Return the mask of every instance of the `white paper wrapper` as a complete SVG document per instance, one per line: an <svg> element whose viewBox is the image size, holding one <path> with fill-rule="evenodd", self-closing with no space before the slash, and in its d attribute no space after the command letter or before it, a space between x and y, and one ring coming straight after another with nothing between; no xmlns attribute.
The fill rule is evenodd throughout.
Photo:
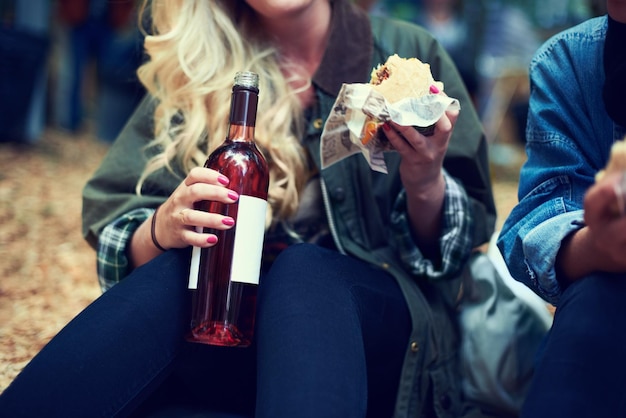
<svg viewBox="0 0 626 418"><path fill-rule="evenodd" d="M383 156L384 152L393 150L386 139L381 139L377 133L378 124L389 120L404 126L428 127L437 122L447 109L461 109L458 100L442 94L431 94L418 98L407 98L391 104L378 91L374 90L370 84L343 84L332 110L324 127L321 138L321 163L323 169L351 155L361 152L373 170L387 174L387 168Z"/></svg>

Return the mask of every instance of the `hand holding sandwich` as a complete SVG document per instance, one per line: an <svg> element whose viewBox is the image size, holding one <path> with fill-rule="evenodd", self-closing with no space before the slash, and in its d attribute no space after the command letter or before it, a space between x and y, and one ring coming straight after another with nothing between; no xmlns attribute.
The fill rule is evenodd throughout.
<svg viewBox="0 0 626 418"><path fill-rule="evenodd" d="M447 110L436 123L431 137L422 134L412 126L402 126L392 122L385 123L382 128L384 134L392 146L402 157L399 169L401 178L407 194L407 210L413 229L414 236L421 248L436 251L442 209L445 193L445 183L442 172L443 160L460 110Z"/></svg>
<svg viewBox="0 0 626 418"><path fill-rule="evenodd" d="M397 127L401 133L411 129L419 131L422 135L430 137L433 133L436 124L448 111L453 114L461 108L458 100L443 94L444 84L434 79L430 69L430 65L415 58L402 58L397 55L392 55L382 64L372 69L370 83L343 84L332 111L327 119L321 139L322 169L356 153L362 153L374 171L387 172L383 154L388 151L397 151L392 143L388 141L382 126L387 123L389 127ZM431 156L427 153L424 160L428 161Z"/></svg>
<svg viewBox="0 0 626 418"><path fill-rule="evenodd" d="M605 168L597 173L595 179L595 184L586 192L584 202L584 215L585 227L571 234L562 246L556 261L558 267L565 278L572 281L576 280L596 271L613 272L626 272L626 216L626 141L618 141L613 144L609 160Z"/></svg>

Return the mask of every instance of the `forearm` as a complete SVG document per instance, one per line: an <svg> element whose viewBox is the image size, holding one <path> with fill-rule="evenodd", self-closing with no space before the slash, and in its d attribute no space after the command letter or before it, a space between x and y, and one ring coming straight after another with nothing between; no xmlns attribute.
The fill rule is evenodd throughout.
<svg viewBox="0 0 626 418"><path fill-rule="evenodd" d="M557 277L561 282L566 283L572 282L581 278L593 271L592 263L594 258L589 251L591 246L588 239L587 228L586 227L572 233L564 240L555 260L555 266Z"/></svg>
<svg viewBox="0 0 626 418"><path fill-rule="evenodd" d="M472 233L473 217L470 201L463 187L451 177L444 173L443 201L440 205L436 204L438 194L434 194L437 188L430 189L434 193L430 195L412 194L412 217L417 221L417 225L413 225L409 217L408 193L404 190L396 199L390 225L394 238L394 244L399 256L404 262L408 271L431 280L438 280L448 278L457 277L472 249ZM421 233L421 241L417 242L416 226L431 234L427 241L425 233Z"/></svg>
<svg viewBox="0 0 626 418"><path fill-rule="evenodd" d="M620 271L620 266L613 261L596 243L592 236L588 227L584 227L569 235L564 241L557 255L555 265L558 279L562 282L566 283L575 281L587 276L593 272L602 271Z"/></svg>
<svg viewBox="0 0 626 418"><path fill-rule="evenodd" d="M624 259L626 219L618 209L622 193L617 190L622 190L624 181L622 172L609 172L596 182L587 192L584 199L585 221L585 226L569 235L563 241L556 260L557 272L561 273L564 280L573 281L581 278L593 272L626 272L626 263Z"/></svg>
<svg viewBox="0 0 626 418"><path fill-rule="evenodd" d="M423 190L407 190L407 212L412 230L413 236L418 247L428 258L432 259L439 254L439 239L441 234L442 222L442 213L445 197L445 178L441 172L432 185L428 186Z"/></svg>
<svg viewBox="0 0 626 418"><path fill-rule="evenodd" d="M162 253L162 251L156 247L152 240L151 231L152 220L155 214L152 214L147 220L142 223L132 236L128 249L128 256L132 266L134 268L138 267L148 262Z"/></svg>

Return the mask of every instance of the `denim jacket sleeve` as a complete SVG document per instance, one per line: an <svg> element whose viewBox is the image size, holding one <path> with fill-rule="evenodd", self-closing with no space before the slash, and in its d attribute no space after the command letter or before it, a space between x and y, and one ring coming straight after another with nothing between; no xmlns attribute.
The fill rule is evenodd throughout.
<svg viewBox="0 0 626 418"><path fill-rule="evenodd" d="M604 110L601 93L605 77L602 70L603 44L606 31L606 17L589 20L548 40L537 52L530 65L530 81L531 89L526 137L527 160L521 170L518 196L520 200L505 222L498 239L498 245L513 277L529 286L544 299L557 306L562 289L555 274L555 261L562 242L569 234L583 226L583 201L585 192L593 184L595 173L606 165L611 145L620 133Z"/></svg>

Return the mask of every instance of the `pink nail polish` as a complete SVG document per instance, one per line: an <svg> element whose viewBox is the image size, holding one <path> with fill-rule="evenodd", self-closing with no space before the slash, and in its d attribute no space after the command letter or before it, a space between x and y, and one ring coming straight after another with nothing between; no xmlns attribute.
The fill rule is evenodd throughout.
<svg viewBox="0 0 626 418"><path fill-rule="evenodd" d="M226 176L222 175L219 175L217 179L219 183L223 185L227 185L229 184L229 180Z"/></svg>
<svg viewBox="0 0 626 418"><path fill-rule="evenodd" d="M440 91L437 86L433 85L431 85L430 88L430 92L434 94L438 94Z"/></svg>
<svg viewBox="0 0 626 418"><path fill-rule="evenodd" d="M231 192L227 192L229 193L227 194L229 198L233 200L237 200L239 196L238 194L232 191L229 191Z"/></svg>
<svg viewBox="0 0 626 418"><path fill-rule="evenodd" d="M223 218L222 221L223 224L229 226L233 226L235 223L233 218L227 217L228 218Z"/></svg>
<svg viewBox="0 0 626 418"><path fill-rule="evenodd" d="M218 243L217 242L217 237L213 235L211 235L206 239L207 243L212 244Z"/></svg>

